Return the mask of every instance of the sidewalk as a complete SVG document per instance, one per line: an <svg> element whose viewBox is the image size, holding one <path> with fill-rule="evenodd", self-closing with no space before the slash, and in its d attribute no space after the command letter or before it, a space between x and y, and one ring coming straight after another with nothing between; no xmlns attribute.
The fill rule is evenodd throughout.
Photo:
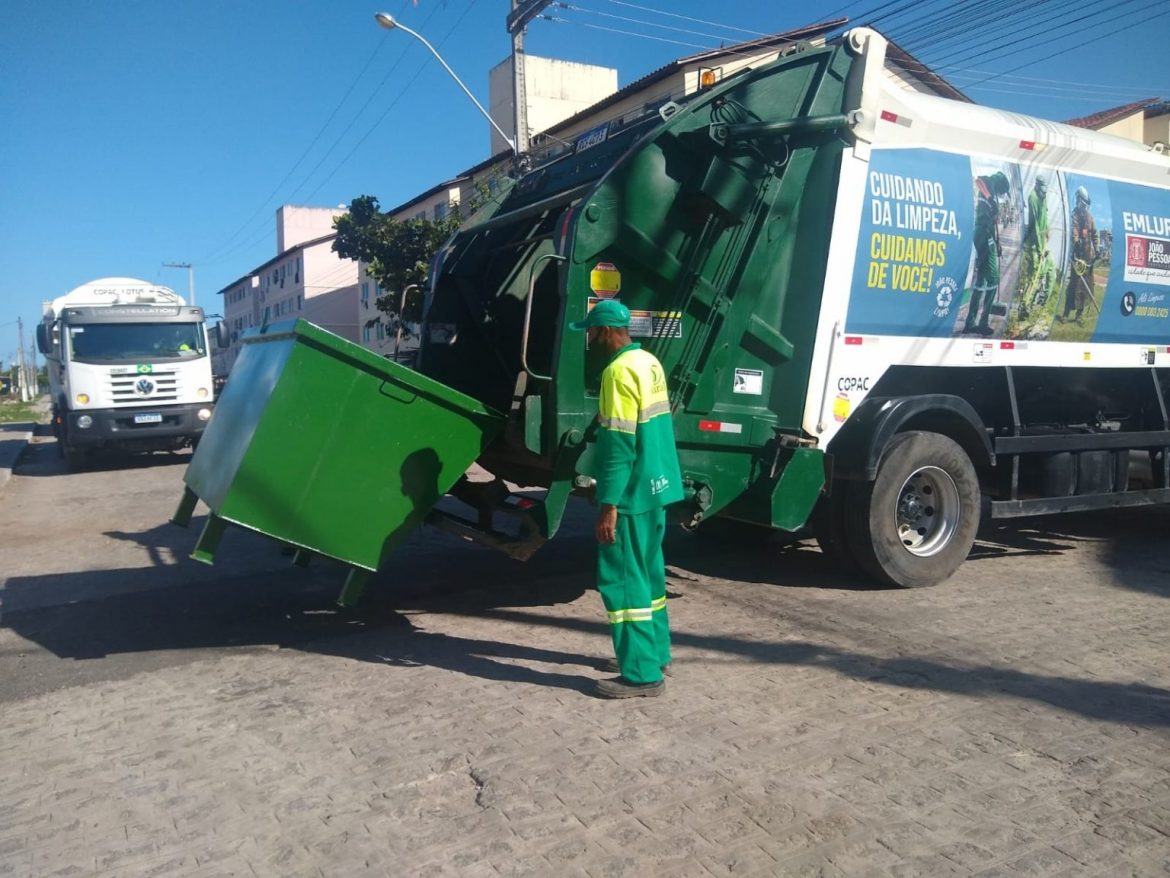
<svg viewBox="0 0 1170 878"><path fill-rule="evenodd" d="M36 427L36 422L13 422L11 423L0 423L0 488L10 479L14 467L20 455L33 437ZM43 415L47 415L49 410L49 402L47 397L41 397L34 405L35 409Z"/></svg>

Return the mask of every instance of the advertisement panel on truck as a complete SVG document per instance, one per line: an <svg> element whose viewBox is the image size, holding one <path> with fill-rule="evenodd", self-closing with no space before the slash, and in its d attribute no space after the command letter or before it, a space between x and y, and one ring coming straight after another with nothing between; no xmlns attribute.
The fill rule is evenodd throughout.
<svg viewBox="0 0 1170 878"><path fill-rule="evenodd" d="M998 159L965 156L926 149L886 149L873 152L867 179L846 328L848 333L939 338L955 337L1144 344L1165 344L1170 337L1170 191Z"/></svg>

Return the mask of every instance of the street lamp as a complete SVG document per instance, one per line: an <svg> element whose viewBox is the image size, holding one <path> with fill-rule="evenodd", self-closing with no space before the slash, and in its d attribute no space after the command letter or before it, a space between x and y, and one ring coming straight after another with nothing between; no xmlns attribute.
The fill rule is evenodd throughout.
<svg viewBox="0 0 1170 878"><path fill-rule="evenodd" d="M189 262L163 262L162 266L166 268L186 268L188 272L188 305L195 306L195 294L193 270L193 264Z"/></svg>
<svg viewBox="0 0 1170 878"><path fill-rule="evenodd" d="M375 18L379 25L389 30L397 29L409 34L421 42L434 56L446 70L482 114L505 141L515 155L516 145L514 140L505 133L431 44L417 32L398 22L389 14L384 12L375 13Z"/></svg>

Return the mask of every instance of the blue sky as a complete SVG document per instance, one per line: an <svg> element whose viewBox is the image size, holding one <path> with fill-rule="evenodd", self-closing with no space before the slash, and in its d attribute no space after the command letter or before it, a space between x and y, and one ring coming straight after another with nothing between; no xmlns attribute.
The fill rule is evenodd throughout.
<svg viewBox="0 0 1170 878"><path fill-rule="evenodd" d="M366 193L392 207L488 156L488 126L428 53L410 37L378 28L372 14L384 8L433 42L486 106L488 70L508 55L507 0L277 0L104 0L7 0L0 49L0 357L5 368L16 348L16 317L24 318L27 335L40 316L41 302L101 275L128 275L165 283L186 294L187 272L160 267L164 261L193 261L198 303L220 311L216 291L275 254L274 212L279 203L338 205ZM530 26L528 52L618 68L621 86L680 55L849 13L857 22L884 14L883 29L963 88L997 73L1002 76L968 90L978 102L1061 120L1157 94L1170 99L1170 69L1163 54L1170 35L1164 0L1054 4L1047 37L1036 35L1046 0L1036 0L1014 25L996 27L996 17L957 23L948 41L943 18L965 7L945 0L781 3L679 0L570 0ZM1089 40L1094 44L1021 69L1020 65Z"/></svg>

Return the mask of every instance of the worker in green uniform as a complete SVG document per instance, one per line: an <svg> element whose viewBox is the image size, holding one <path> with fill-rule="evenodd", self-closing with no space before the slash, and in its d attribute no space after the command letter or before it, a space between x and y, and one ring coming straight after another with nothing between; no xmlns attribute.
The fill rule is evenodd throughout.
<svg viewBox="0 0 1170 878"><path fill-rule="evenodd" d="M1090 211L1091 199L1085 186L1079 186L1076 191L1076 203L1071 219L1071 236L1073 263L1068 282L1062 320L1068 321L1074 311L1076 323L1081 323L1087 300L1092 296L1095 280L1093 268L1098 255L1095 221Z"/></svg>
<svg viewBox="0 0 1170 878"><path fill-rule="evenodd" d="M684 498L664 369L657 359L630 340L630 311L615 298L598 301L584 320L569 324L574 331L586 330L589 345L610 356L602 373L595 452L596 497L600 508L594 532L599 545L597 585L609 618L619 677L599 681L594 694L608 698L659 695L664 689L663 673L671 661L662 542L665 532L665 507Z"/></svg>
<svg viewBox="0 0 1170 878"><path fill-rule="evenodd" d="M963 331L987 336L993 334L990 322L992 307L997 300L1000 280L999 199L1009 192L1009 180L1002 171L993 174L977 177L975 181L977 200L973 244L975 251L975 262L971 296Z"/></svg>
<svg viewBox="0 0 1170 878"><path fill-rule="evenodd" d="M1049 224L1046 191L1046 180L1041 176L1037 176L1034 187L1027 200L1027 211L1028 217L1022 244L1022 262L1019 274L1020 310L1021 317L1025 317L1032 308L1042 305L1044 301L1038 301L1038 295L1049 278L1051 263L1048 257Z"/></svg>

